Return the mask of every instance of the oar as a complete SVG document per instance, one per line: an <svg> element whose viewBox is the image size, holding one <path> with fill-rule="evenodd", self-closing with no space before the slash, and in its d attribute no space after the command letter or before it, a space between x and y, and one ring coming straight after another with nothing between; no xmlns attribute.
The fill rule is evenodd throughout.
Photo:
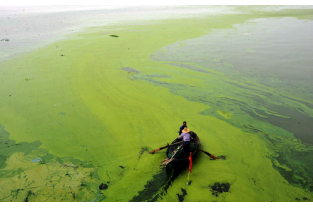
<svg viewBox="0 0 313 208"><path fill-rule="evenodd" d="M199 147L198 149L200 150L207 155L214 159L219 159L219 158L211 154L210 153L203 150Z"/></svg>
<svg viewBox="0 0 313 208"><path fill-rule="evenodd" d="M188 177L186 185L188 186L192 183L191 182L189 179L190 171L188 171Z"/></svg>
<svg viewBox="0 0 313 208"><path fill-rule="evenodd" d="M181 143L184 141L179 141L181 142L174 143L169 145L168 143L166 146L162 147L159 148L151 151L149 152L152 154L156 152L169 147L170 146Z"/></svg>

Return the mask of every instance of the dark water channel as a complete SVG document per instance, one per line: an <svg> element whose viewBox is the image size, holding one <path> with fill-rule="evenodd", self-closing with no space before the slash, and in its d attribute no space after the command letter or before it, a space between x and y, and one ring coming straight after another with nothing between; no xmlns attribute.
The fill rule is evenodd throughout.
<svg viewBox="0 0 313 208"><path fill-rule="evenodd" d="M154 175L153 179L146 184L143 190L139 192L137 196L134 197L129 201L134 202L142 202L146 201L149 202L153 202L157 201L158 198L161 197L166 194L167 190L170 186L184 169L186 167L174 168L173 166L169 165L165 168L161 169L159 173L155 175Z"/></svg>

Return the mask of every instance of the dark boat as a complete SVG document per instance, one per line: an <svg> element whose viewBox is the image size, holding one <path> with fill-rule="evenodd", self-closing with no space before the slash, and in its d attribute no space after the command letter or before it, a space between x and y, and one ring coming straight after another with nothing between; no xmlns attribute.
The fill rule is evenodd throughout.
<svg viewBox="0 0 313 208"><path fill-rule="evenodd" d="M177 139L175 139L171 144L167 150L166 154L167 158L172 165L180 165L189 164L189 161L188 157L184 157L182 149L182 143L179 143L181 140ZM200 140L196 133L195 133L192 131L188 132L190 133L192 138L190 144L190 152L192 152L192 157L194 160L194 158L197 154L199 150L200 142ZM178 144L174 144L176 143L178 143Z"/></svg>

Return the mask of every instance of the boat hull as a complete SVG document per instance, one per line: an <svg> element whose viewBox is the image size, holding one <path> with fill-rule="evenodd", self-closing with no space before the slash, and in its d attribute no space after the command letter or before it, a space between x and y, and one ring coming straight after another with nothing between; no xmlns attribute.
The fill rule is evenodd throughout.
<svg viewBox="0 0 313 208"><path fill-rule="evenodd" d="M196 133L191 131L190 133L192 138L191 141L191 146L194 148L191 150L192 154L193 155L191 155L193 159L195 158L199 150L200 144L200 140ZM187 165L189 164L189 160L188 157L173 156L174 160L171 161L171 164L174 165ZM178 148L181 144L180 142L180 144L176 144L171 146L171 148L168 148L166 154L167 157L170 158L172 157L170 156L173 150ZM177 143L178 142L182 140L175 139L171 144Z"/></svg>

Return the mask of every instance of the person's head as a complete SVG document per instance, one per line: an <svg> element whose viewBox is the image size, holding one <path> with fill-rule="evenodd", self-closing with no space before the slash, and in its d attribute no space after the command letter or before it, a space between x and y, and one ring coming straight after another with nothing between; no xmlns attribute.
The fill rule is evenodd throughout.
<svg viewBox="0 0 313 208"><path fill-rule="evenodd" d="M186 126L187 124L187 122L185 120L183 123L183 126Z"/></svg>
<svg viewBox="0 0 313 208"><path fill-rule="evenodd" d="M190 131L186 126L182 131L182 133L186 133L190 132Z"/></svg>

